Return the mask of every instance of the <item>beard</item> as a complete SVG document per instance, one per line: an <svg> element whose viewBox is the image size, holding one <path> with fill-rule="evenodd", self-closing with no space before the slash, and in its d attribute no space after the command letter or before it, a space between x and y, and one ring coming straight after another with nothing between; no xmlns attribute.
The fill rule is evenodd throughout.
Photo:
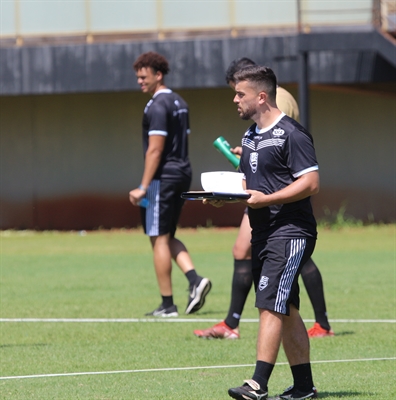
<svg viewBox="0 0 396 400"><path fill-rule="evenodd" d="M256 114L256 110L248 107L245 111L241 110L239 115L242 120L248 120L252 119L252 117Z"/></svg>

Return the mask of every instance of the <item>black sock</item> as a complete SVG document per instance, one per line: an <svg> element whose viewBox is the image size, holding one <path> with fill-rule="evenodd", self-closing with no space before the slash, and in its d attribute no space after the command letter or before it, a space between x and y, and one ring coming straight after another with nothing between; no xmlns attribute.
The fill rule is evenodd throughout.
<svg viewBox="0 0 396 400"><path fill-rule="evenodd" d="M185 275L189 282L189 285L190 287L194 285L198 277L198 276L194 268L193 270L188 271Z"/></svg>
<svg viewBox="0 0 396 400"><path fill-rule="evenodd" d="M238 327L243 309L250 290L252 285L252 276L251 259L247 260L234 260L234 269L232 283L231 301L227 317L226 316L225 322L232 330Z"/></svg>
<svg viewBox="0 0 396 400"><path fill-rule="evenodd" d="M268 381L271 375L274 365L261 361L257 360L259 361L256 361L256 365L254 373L252 379L256 381L260 386L262 390L266 391L267 389Z"/></svg>
<svg viewBox="0 0 396 400"><path fill-rule="evenodd" d="M315 318L316 322L320 324L323 329L330 330L330 325L327 316L325 300L324 296L323 283L321 275L319 270L316 265L311 258L303 265L301 272L301 276L314 310Z"/></svg>
<svg viewBox="0 0 396 400"><path fill-rule="evenodd" d="M162 305L164 308L168 308L172 306L174 304L173 301L173 297L172 295L170 296L162 296Z"/></svg>
<svg viewBox="0 0 396 400"><path fill-rule="evenodd" d="M311 367L311 363L303 364L296 365L291 367L291 371L293 376L294 384L294 388L295 388L305 393L306 392L311 391L314 385L313 382Z"/></svg>

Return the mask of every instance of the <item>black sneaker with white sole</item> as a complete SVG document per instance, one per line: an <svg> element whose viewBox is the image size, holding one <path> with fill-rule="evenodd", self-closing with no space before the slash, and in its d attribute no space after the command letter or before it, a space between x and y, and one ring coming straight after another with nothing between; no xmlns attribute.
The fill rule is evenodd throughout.
<svg viewBox="0 0 396 400"><path fill-rule="evenodd" d="M190 286L189 291L189 295L187 307L184 314L191 314L197 311L202 308L205 302L206 295L208 294L212 286L210 280L206 278L199 277L194 285Z"/></svg>
<svg viewBox="0 0 396 400"><path fill-rule="evenodd" d="M292 386L288 387L283 393L274 397L269 398L269 400L296 400L313 399L318 397L317 389L314 386L310 391L304 392L294 388L293 384Z"/></svg>
<svg viewBox="0 0 396 400"><path fill-rule="evenodd" d="M239 387L234 388L230 388L228 391L229 396L235 399L240 400L250 400L248 399L257 400L264 400L268 398L268 392L267 388L261 390L260 386L255 380L251 379L249 380L245 380L243 385Z"/></svg>
<svg viewBox="0 0 396 400"><path fill-rule="evenodd" d="M163 307L162 303L158 308L151 312L145 314L146 316L163 317L178 317L179 313L178 315L177 305L173 305L167 308Z"/></svg>

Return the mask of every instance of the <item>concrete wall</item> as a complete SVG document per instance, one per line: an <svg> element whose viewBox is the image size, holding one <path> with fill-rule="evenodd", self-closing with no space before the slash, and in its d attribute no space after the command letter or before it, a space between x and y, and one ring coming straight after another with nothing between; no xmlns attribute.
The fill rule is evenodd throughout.
<svg viewBox="0 0 396 400"><path fill-rule="evenodd" d="M337 212L344 204L348 214L363 220L390 221L396 221L395 183L396 171L395 157L396 141L396 94L364 91L331 86L326 88L315 88L311 93L312 130L316 143L317 155L320 163L322 188L314 200L318 216L322 214L324 207Z"/></svg>
<svg viewBox="0 0 396 400"><path fill-rule="evenodd" d="M149 97L138 92L0 97L0 156L1 160L0 189L0 228L83 229L135 226L140 224L138 210L128 203L128 191L139 184L142 170L141 123L142 110ZM395 118L396 96L377 92L341 88L313 87L311 93L312 129L321 170L321 192L313 199L317 217L322 216L325 208L336 211L346 203L347 213L361 219L391 221L395 220ZM237 145L248 123L239 119L232 101L233 93L229 88L217 89L195 89L178 91L190 105L191 117L190 153L194 171L193 189L200 189L200 172L214 170L232 170L231 166L212 146L213 140L222 134L232 145ZM221 211L195 202L187 202L180 225L238 225L243 208L239 205L229 205ZM296 87L284 86L296 96Z"/></svg>

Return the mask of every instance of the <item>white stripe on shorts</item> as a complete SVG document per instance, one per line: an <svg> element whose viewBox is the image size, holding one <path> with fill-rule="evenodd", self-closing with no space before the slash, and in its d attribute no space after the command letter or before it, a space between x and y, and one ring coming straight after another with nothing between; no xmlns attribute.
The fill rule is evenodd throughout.
<svg viewBox="0 0 396 400"><path fill-rule="evenodd" d="M152 180L147 191L146 196L149 202L149 204L146 210L146 234L151 237L152 236L159 236L159 207L160 185L160 180Z"/></svg>
<svg viewBox="0 0 396 400"><path fill-rule="evenodd" d="M279 283L279 286L275 303L274 311L284 314L286 313L286 302L289 297L293 282L294 279L301 262L302 257L305 250L306 244L306 239L292 239L290 246L290 254L286 266Z"/></svg>

